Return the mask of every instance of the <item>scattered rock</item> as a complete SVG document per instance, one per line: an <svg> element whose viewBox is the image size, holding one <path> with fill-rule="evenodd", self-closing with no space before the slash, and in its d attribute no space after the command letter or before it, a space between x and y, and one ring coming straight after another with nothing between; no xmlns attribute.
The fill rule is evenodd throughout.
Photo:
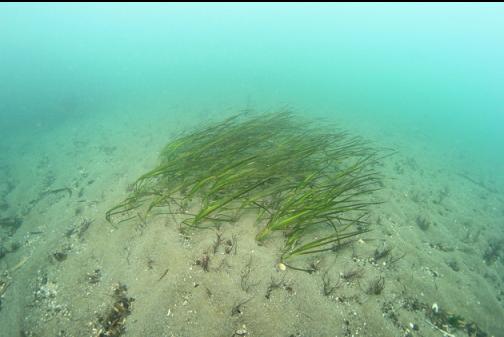
<svg viewBox="0 0 504 337"><path fill-rule="evenodd" d="M430 220L429 222L425 217L419 215L418 217L417 215L416 222L417 226L423 231L425 231L429 228L430 224Z"/></svg>
<svg viewBox="0 0 504 337"><path fill-rule="evenodd" d="M68 255L64 252L55 252L57 253L53 253L52 256L56 261L60 262L65 261Z"/></svg>
<svg viewBox="0 0 504 337"><path fill-rule="evenodd" d="M457 261L455 260L449 260L451 261L447 261L449 262L447 263L449 267L453 270L457 272L460 271L460 267Z"/></svg>

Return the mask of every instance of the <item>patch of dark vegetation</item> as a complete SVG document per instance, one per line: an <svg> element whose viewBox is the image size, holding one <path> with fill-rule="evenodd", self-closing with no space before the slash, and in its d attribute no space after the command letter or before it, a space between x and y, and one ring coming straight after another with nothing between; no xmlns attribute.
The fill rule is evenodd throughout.
<svg viewBox="0 0 504 337"><path fill-rule="evenodd" d="M101 280L102 274L100 269L96 269L92 272L88 273L87 272L86 279L89 284L96 284L100 282Z"/></svg>
<svg viewBox="0 0 504 337"><path fill-rule="evenodd" d="M504 241L503 237L498 239L492 239L488 242L488 246L483 255L483 258L486 264L489 265L493 264L495 261L500 260L503 258L504 252Z"/></svg>
<svg viewBox="0 0 504 337"><path fill-rule="evenodd" d="M450 192L448 187L446 186L445 186L439 191L438 192L437 199L434 199L433 202L435 204L441 204L448 195L449 197Z"/></svg>
<svg viewBox="0 0 504 337"><path fill-rule="evenodd" d="M388 243L384 242L381 246L379 246L376 248L372 257L372 262L376 263L385 258L391 253L392 249L392 247L386 244Z"/></svg>
<svg viewBox="0 0 504 337"><path fill-rule="evenodd" d="M226 254L230 254L232 251L235 256L237 252L237 237L236 235L232 235L232 238L225 241L225 252Z"/></svg>
<svg viewBox="0 0 504 337"><path fill-rule="evenodd" d="M231 311L231 316L241 315L242 313L242 307L252 299L252 297L245 300L242 300L236 303L233 307Z"/></svg>
<svg viewBox="0 0 504 337"><path fill-rule="evenodd" d="M313 259L309 264L309 268L310 274L313 273L318 272L320 269L320 262L322 262L318 259Z"/></svg>
<svg viewBox="0 0 504 337"><path fill-rule="evenodd" d="M71 250L72 249L70 245L66 244L59 249L53 252L50 256L50 261L54 263L55 262L62 262L66 260L68 256L68 254Z"/></svg>
<svg viewBox="0 0 504 337"><path fill-rule="evenodd" d="M322 275L322 279L323 285L322 292L324 296L329 296L333 294L336 289L340 287L340 280L337 281L339 282L333 282L328 274L328 272L326 272Z"/></svg>
<svg viewBox="0 0 504 337"><path fill-rule="evenodd" d="M242 290L248 293L252 287L258 284L258 282L254 283L250 283L250 276L252 268L252 255L251 257L250 255L249 260L242 270L241 273L241 278L240 285Z"/></svg>
<svg viewBox="0 0 504 337"><path fill-rule="evenodd" d="M289 286L285 283L285 273L284 276L278 281L271 277L271 280L267 288L265 296L266 299L270 299L273 291L274 290Z"/></svg>
<svg viewBox="0 0 504 337"><path fill-rule="evenodd" d="M10 242L6 242L4 243L0 241L0 259L1 259L7 255L7 254L12 253L18 250L21 246L21 244L17 241Z"/></svg>
<svg viewBox="0 0 504 337"><path fill-rule="evenodd" d="M504 290L500 290L497 296L496 297L499 302L502 302L504 299Z"/></svg>
<svg viewBox="0 0 504 337"><path fill-rule="evenodd" d="M431 242L429 245L430 247L441 251L444 252L452 252L456 249L455 248L442 242L435 243Z"/></svg>
<svg viewBox="0 0 504 337"><path fill-rule="evenodd" d="M94 219L86 218L84 218L77 223L73 225L65 232L65 236L68 238L75 237L79 239L82 239L89 228L94 221Z"/></svg>
<svg viewBox="0 0 504 337"><path fill-rule="evenodd" d="M108 156L112 156L118 147L114 146L101 145L100 147L99 145L99 150Z"/></svg>
<svg viewBox="0 0 504 337"><path fill-rule="evenodd" d="M391 253L388 257L386 261L386 265L388 269L395 269L397 265L395 264L406 256L406 253L402 253L404 254L397 256L393 256Z"/></svg>
<svg viewBox="0 0 504 337"><path fill-rule="evenodd" d="M13 217L8 217L0 218L0 228L2 228L4 232L5 231L8 236L12 236L19 229L23 222L22 218L20 218L16 216Z"/></svg>
<svg viewBox="0 0 504 337"><path fill-rule="evenodd" d="M9 252L14 252L18 250L20 247L21 249L21 243L18 242L18 241L15 241L11 242L8 246Z"/></svg>
<svg viewBox="0 0 504 337"><path fill-rule="evenodd" d="M361 300L358 294L353 294L355 295L350 295L348 296L344 295L338 296L334 299L340 303L342 303L347 304L353 302L353 303L362 304Z"/></svg>
<svg viewBox="0 0 504 337"><path fill-rule="evenodd" d="M346 319L343 321L344 325L344 331L343 336L348 337L353 337L354 335L351 330L350 325L350 321Z"/></svg>
<svg viewBox="0 0 504 337"><path fill-rule="evenodd" d="M412 312L423 312L427 318L427 322L440 331L448 335L457 330L466 332L469 337L486 337L490 335L483 330L477 323L467 320L459 314L449 312L440 308L437 304L429 305L420 301L415 297L407 297L403 299L402 308Z"/></svg>
<svg viewBox="0 0 504 337"><path fill-rule="evenodd" d="M384 317L390 320L393 324L393 325L397 327L402 328L402 324L400 322L392 301L385 301L382 305L381 309Z"/></svg>
<svg viewBox="0 0 504 337"><path fill-rule="evenodd" d="M426 314L430 322L435 326L442 331L446 329L451 330L461 330L466 332L468 336L475 337L486 337L490 335L481 329L475 322L470 322L465 320L465 318L457 314L438 309L439 310L434 310L431 308Z"/></svg>
<svg viewBox="0 0 504 337"><path fill-rule="evenodd" d="M424 304L418 300L419 299L413 296L408 296L410 297L405 297L403 300L402 307L407 310L415 312L423 309L424 308Z"/></svg>
<svg viewBox="0 0 504 337"><path fill-rule="evenodd" d="M0 211L4 211L4 212L8 210L9 208L9 204L4 199L0 199Z"/></svg>
<svg viewBox="0 0 504 337"><path fill-rule="evenodd" d="M6 165L0 164L0 212L6 212L9 210L10 206L7 200L8 195L16 188L16 185L12 179L10 172L10 168ZM0 236L2 235L0 232Z"/></svg>
<svg viewBox="0 0 504 337"><path fill-rule="evenodd" d="M120 222L136 218L145 218L149 215L171 215L182 225L191 228L220 228L224 223L234 224L246 211L254 214L256 221L261 227L255 238L260 245L277 231L285 235L281 258L281 262L290 267L285 261L294 257L325 252L333 252L359 235L369 231L367 220L368 208L380 202L363 196L369 196L380 187L380 176L376 169L376 163L380 160L379 151L360 138L297 118L289 111L258 115L239 114L213 125L203 127L169 142L161 152L159 164L152 170L144 174L131 186L129 196L106 213L106 220ZM214 253L223 246L227 254L234 250L233 241L225 240L218 235L213 248Z"/></svg>
<svg viewBox="0 0 504 337"><path fill-rule="evenodd" d="M147 264L146 262L148 270L153 270L155 265L155 260L150 257L147 258Z"/></svg>
<svg viewBox="0 0 504 337"><path fill-rule="evenodd" d="M114 287L113 292L114 302L111 309L106 314L99 317L95 329L98 337L117 337L122 335L125 330L125 324L127 316L131 314L131 304L135 300L127 295L127 286L120 283Z"/></svg>
<svg viewBox="0 0 504 337"><path fill-rule="evenodd" d="M196 260L195 264L199 266L206 272L210 271L209 270L209 267L210 259L209 255L205 252L200 258Z"/></svg>
<svg viewBox="0 0 504 337"><path fill-rule="evenodd" d="M378 277L370 281L366 290L366 293L370 295L377 295L381 294L385 286L385 278L381 276Z"/></svg>
<svg viewBox="0 0 504 337"><path fill-rule="evenodd" d="M362 278L364 271L362 268L355 268L347 270L341 274L341 278L348 283L351 283L356 280Z"/></svg>

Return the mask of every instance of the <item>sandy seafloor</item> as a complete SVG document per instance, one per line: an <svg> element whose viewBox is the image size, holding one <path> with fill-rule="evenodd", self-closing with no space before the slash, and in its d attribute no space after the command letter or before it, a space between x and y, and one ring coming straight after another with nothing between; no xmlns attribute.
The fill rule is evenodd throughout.
<svg viewBox="0 0 504 337"><path fill-rule="evenodd" d="M155 217L144 222L134 220L113 226L104 220L105 211L127 196L128 185L156 164L158 152L167 141L182 130L189 130L205 117L205 112L186 114L181 107L172 107L153 117L137 121L133 112L121 111L60 125L48 130L48 125L40 124L29 138L22 136L1 144L0 178L1 218L20 218L20 226L2 226L1 241L5 254L0 260L1 291L0 332L1 337L32 336L99 336L99 319L110 312L115 301L114 292L118 284L126 286L124 295L131 299L131 313L124 318L122 336L230 337L235 336L339 336L468 336L466 332L449 326L439 329L430 324L433 306L474 323L489 336L504 336L504 249L497 249L504 238L504 184L486 171L462 170L453 151L435 149L419 133L406 138L350 123L342 126L373 141L378 145L394 148L398 153L384 159L379 169L384 176L383 189L374 196L385 203L373 206L369 219L375 229L339 252L309 257L296 263L317 266L318 271L310 273L292 270L281 271L276 268L281 238L269 240L263 247L253 241L257 228L249 221L223 226L220 231L224 240L236 240L236 245L227 255L223 245L213 252L216 230L190 231L183 235L171 218ZM380 278L385 281L381 294L368 294L369 283ZM210 259L208 273L195 263L206 251ZM391 247L388 257L374 259L375 251ZM497 247L490 262L483 259L491 245Z"/></svg>

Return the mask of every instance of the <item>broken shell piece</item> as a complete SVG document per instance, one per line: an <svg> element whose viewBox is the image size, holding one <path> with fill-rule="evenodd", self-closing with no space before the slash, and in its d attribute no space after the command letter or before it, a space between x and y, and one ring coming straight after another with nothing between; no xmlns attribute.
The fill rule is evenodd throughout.
<svg viewBox="0 0 504 337"><path fill-rule="evenodd" d="M242 336L246 335L247 334L248 334L247 330L243 329L240 329L235 331L235 335Z"/></svg>
<svg viewBox="0 0 504 337"><path fill-rule="evenodd" d="M436 314L439 312L439 308L437 303L433 303L432 308L431 306L432 311Z"/></svg>
<svg viewBox="0 0 504 337"><path fill-rule="evenodd" d="M277 269L281 271L285 271L286 269L286 265L280 262L280 263L277 264Z"/></svg>

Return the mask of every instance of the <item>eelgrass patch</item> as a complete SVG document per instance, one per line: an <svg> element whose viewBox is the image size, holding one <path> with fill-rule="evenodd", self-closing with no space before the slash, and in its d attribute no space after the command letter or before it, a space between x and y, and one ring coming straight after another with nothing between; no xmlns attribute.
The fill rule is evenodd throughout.
<svg viewBox="0 0 504 337"><path fill-rule="evenodd" d="M362 139L338 130L299 118L289 111L251 116L239 114L219 122L182 135L171 141L162 149L157 167L141 176L134 184L130 195L122 202L108 211L106 217L108 221L124 221L135 217L172 216L183 226L198 228L219 227L226 223L233 224L246 212L255 216L259 225L255 239L261 243L279 231L286 236L281 257L282 262L297 256L335 250L357 236L369 230L366 217L369 205L378 203L371 198L372 192L379 188L379 176L374 169L378 151Z"/></svg>

